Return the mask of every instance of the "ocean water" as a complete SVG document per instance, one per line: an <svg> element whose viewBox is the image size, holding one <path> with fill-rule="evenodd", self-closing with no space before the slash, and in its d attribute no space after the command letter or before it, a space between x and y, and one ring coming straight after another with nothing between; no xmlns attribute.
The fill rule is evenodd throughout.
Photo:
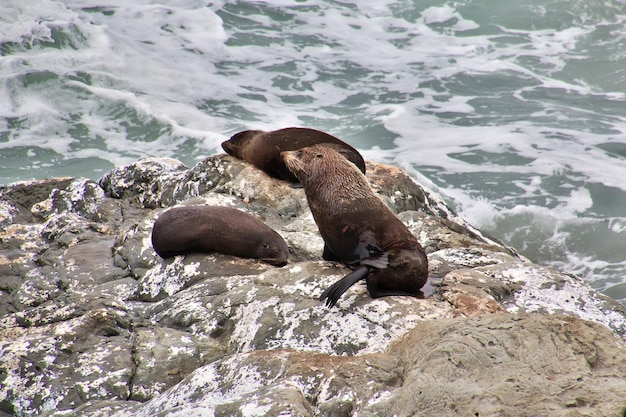
<svg viewBox="0 0 626 417"><path fill-rule="evenodd" d="M80 176L97 179L112 168L143 157L169 156L191 166L206 156L221 152L220 143L240 130L305 126L327 131L358 147L366 158L397 165L445 196L468 221L517 248L531 260L582 276L593 287L626 304L626 1L586 0L519 1L479 0L357 0L270 0L266 1L152 0L3 0L0 6L0 184L56 176Z"/></svg>

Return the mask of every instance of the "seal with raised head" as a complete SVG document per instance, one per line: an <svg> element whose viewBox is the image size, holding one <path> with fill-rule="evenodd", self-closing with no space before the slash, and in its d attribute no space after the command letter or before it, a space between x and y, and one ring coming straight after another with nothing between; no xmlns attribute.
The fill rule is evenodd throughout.
<svg viewBox="0 0 626 417"><path fill-rule="evenodd" d="M340 261L355 270L323 292L320 299L330 306L334 306L342 294L351 286L360 280L365 279L369 293L373 298L395 295L419 295L428 277L428 262L425 252L415 237L404 224L373 191L364 175L335 151L327 147L315 145L298 150L283 152L282 156L289 169L298 177L304 188L309 206L325 244L323 256L325 260Z"/></svg>
<svg viewBox="0 0 626 417"><path fill-rule="evenodd" d="M281 152L295 150L318 144L325 144L333 148L359 168L364 174L366 169L364 159L356 149L334 136L318 130L307 128L290 127L273 131L249 130L240 132L232 136L229 140L222 143L222 148L229 154L250 163L273 177L294 183L298 182L297 177L289 171L280 155Z"/></svg>
<svg viewBox="0 0 626 417"><path fill-rule="evenodd" d="M152 244L157 254L164 258L172 257L180 254L219 252L225 254L249 258L255 258L276 266L285 266L288 258L288 248L282 237L274 230L258 219L249 214L231 207L211 206L184 206L170 209L159 216L154 224L152 232Z"/></svg>

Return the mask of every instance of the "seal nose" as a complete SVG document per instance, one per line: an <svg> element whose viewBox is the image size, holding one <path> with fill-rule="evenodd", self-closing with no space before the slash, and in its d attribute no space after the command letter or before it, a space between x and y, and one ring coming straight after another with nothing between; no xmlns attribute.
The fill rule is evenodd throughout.
<svg viewBox="0 0 626 417"><path fill-rule="evenodd" d="M286 258L280 258L276 259L263 259L261 260L273 266L282 267L286 265L287 265L288 262Z"/></svg>
<svg viewBox="0 0 626 417"><path fill-rule="evenodd" d="M233 149L233 145L229 142L228 141L224 141L221 145L223 149L226 153L231 154Z"/></svg>

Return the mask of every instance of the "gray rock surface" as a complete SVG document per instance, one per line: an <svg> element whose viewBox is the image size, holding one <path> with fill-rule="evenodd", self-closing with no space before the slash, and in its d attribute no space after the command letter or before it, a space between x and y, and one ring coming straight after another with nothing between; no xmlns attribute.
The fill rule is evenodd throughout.
<svg viewBox="0 0 626 417"><path fill-rule="evenodd" d="M325 288L349 272L343 265L320 260L323 245L301 189L295 189L230 156L211 156L190 169L172 159L147 159L109 172L98 182L80 178L62 178L0 186L0 415L103 416L201 415L206 416L537 416L623 416L626 409L626 308L592 290L578 278L537 265L465 223L438 196L418 184L397 167L368 163L368 177L372 186L418 238L429 255L430 277L423 299L408 297L370 298L363 284L354 286L339 300L338 308L328 309L317 300ZM260 218L284 237L290 248L289 265L279 269L258 261L217 254L180 256L163 261L151 248L150 233L155 218L170 206L199 204L233 206Z"/></svg>

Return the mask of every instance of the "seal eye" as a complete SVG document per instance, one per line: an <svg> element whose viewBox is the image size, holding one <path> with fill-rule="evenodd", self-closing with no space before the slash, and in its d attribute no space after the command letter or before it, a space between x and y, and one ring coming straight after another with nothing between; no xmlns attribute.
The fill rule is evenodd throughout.
<svg viewBox="0 0 626 417"><path fill-rule="evenodd" d="M322 154L318 154L317 153L316 158L323 158L323 155Z"/></svg>

